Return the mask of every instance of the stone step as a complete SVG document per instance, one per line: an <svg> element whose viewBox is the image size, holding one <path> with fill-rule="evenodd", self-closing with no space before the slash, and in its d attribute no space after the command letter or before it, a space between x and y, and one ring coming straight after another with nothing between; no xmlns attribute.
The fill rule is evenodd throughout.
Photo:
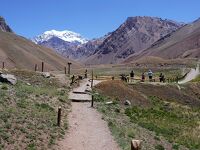
<svg viewBox="0 0 200 150"><path fill-rule="evenodd" d="M86 102L91 101L92 98L91 95L90 95L86 93L82 94L82 92L79 92L79 94L75 93L73 93L73 92L69 94L69 100L73 101L74 102Z"/></svg>
<svg viewBox="0 0 200 150"><path fill-rule="evenodd" d="M89 94L87 92L79 91L73 91L74 94Z"/></svg>
<svg viewBox="0 0 200 150"><path fill-rule="evenodd" d="M82 100L78 99L69 99L73 102L90 102L92 100L86 99L80 99Z"/></svg>

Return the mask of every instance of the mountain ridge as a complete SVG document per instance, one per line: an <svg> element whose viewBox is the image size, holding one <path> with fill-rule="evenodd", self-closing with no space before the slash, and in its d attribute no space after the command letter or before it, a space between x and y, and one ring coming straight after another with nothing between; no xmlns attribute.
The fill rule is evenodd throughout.
<svg viewBox="0 0 200 150"><path fill-rule="evenodd" d="M200 58L200 19L198 19L193 22L188 24L187 24L175 32L172 33L154 43L151 47L145 50L140 53L134 55L134 54L130 56L124 61L126 62L130 62L134 60L141 59L139 58L150 56L159 57L164 59L189 58Z"/></svg>
<svg viewBox="0 0 200 150"><path fill-rule="evenodd" d="M138 16L134 17L128 17L127 20L114 31L113 31L109 37L105 39L101 45L96 49L95 54L90 56L85 62L88 65L95 64L111 64L120 63L124 60L129 56L145 49L152 45L155 42L161 38L172 32L176 31L178 29L183 26L183 25L184 24L173 21L156 17L141 16Z"/></svg>

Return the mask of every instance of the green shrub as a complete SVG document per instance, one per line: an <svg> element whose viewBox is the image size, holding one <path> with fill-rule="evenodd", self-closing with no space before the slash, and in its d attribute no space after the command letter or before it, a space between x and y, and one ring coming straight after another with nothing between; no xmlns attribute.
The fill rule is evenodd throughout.
<svg viewBox="0 0 200 150"><path fill-rule="evenodd" d="M3 90L8 90L8 86L5 84L3 84L1 88Z"/></svg>
<svg viewBox="0 0 200 150"><path fill-rule="evenodd" d="M179 145L177 144L175 144L171 147L175 150L178 150L179 149Z"/></svg>
<svg viewBox="0 0 200 150"><path fill-rule="evenodd" d="M36 103L35 105L37 109L43 109L51 111L54 111L54 107L53 109L49 104L43 103L42 104Z"/></svg>
<svg viewBox="0 0 200 150"><path fill-rule="evenodd" d="M156 145L155 148L157 150L165 150L165 148L161 145Z"/></svg>

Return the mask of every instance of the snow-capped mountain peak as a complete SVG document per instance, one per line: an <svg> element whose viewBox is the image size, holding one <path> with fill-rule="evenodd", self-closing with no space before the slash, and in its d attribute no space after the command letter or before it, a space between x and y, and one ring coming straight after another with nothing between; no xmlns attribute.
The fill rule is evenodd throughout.
<svg viewBox="0 0 200 150"><path fill-rule="evenodd" d="M88 40L84 38L79 34L71 31L65 30L64 31L50 30L51 31L47 31L40 35L34 38L32 41L36 43L36 44L41 43L47 41L52 38L55 37L59 38L67 42L75 43L79 42L77 43L83 44L87 42L88 42Z"/></svg>

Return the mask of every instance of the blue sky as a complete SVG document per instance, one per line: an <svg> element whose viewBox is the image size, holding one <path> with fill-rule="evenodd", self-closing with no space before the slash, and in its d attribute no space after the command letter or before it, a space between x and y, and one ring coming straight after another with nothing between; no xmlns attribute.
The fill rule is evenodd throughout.
<svg viewBox="0 0 200 150"><path fill-rule="evenodd" d="M109 32L113 31L121 24L125 21L127 17L132 16L153 16L175 20L182 22L191 22L195 20L200 17L200 0L0 0L1 4L0 15L3 16L11 27L17 34L30 38L51 29L62 30L67 29L79 33L85 37L90 39L102 36Z"/></svg>

